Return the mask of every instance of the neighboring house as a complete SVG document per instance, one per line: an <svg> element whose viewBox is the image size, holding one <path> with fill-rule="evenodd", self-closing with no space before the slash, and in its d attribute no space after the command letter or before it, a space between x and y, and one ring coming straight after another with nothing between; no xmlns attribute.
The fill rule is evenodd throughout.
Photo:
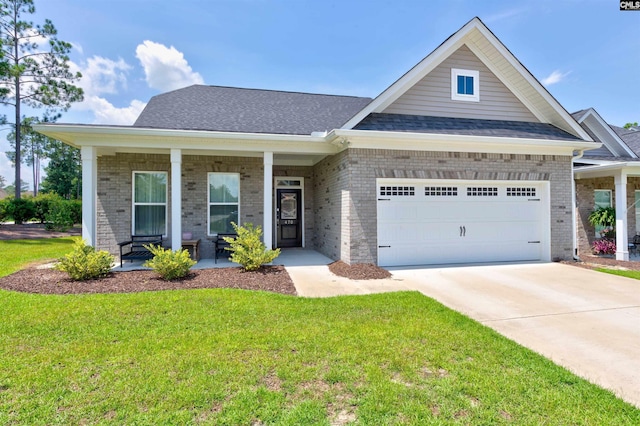
<svg viewBox="0 0 640 426"><path fill-rule="evenodd" d="M373 262L384 266L399 265L567 259L573 256L572 155L600 146L483 24L475 17L373 100L366 98L197 85L153 97L133 126L51 124L37 126L38 131L81 149L83 168L83 238L99 248L117 252L117 242L128 239L131 234L163 232L174 249L180 248L183 230L204 241L230 229L230 222L262 224L267 246L311 248L347 263ZM203 244L203 256L212 256L212 244Z"/></svg>
<svg viewBox="0 0 640 426"><path fill-rule="evenodd" d="M578 123L589 133L593 140L601 142L602 146L598 149L585 152L583 157L575 160L574 174L576 189L578 254L589 254L594 240L600 237L600 229L595 229L587 220L590 213L597 207L616 207L616 258L620 260L629 260L628 241L640 232L640 131L636 128L627 129L607 124L592 107L572 114ZM617 194L625 194L619 198Z"/></svg>

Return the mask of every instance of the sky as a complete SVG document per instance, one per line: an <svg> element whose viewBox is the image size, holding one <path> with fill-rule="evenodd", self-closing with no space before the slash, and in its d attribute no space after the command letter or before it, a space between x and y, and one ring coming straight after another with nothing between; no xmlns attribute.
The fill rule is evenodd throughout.
<svg viewBox="0 0 640 426"><path fill-rule="evenodd" d="M286 0L35 0L36 14L30 17L35 24L50 19L57 28L59 38L74 45L70 57L73 68L84 75L79 84L85 91L85 100L72 106L58 122L70 123L131 125L152 96L194 84L198 84L375 97L475 16L479 17L488 27L569 112L593 106L607 122L618 125L640 120L640 11L620 11L616 0ZM0 134L0 173L9 183L14 181L14 169L3 153L9 149L6 132ZM22 180L32 182L30 167L22 166ZM0 108L0 112L11 116L13 111Z"/></svg>

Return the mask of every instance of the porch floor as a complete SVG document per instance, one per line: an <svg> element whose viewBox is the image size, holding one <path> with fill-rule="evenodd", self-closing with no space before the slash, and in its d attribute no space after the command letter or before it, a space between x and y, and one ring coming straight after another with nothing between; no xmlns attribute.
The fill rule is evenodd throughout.
<svg viewBox="0 0 640 426"><path fill-rule="evenodd" d="M282 265L286 267L297 266L310 266L327 265L333 262L333 260L312 249L300 248L281 248L281 255L271 264L276 265ZM220 256L216 264L213 258L200 259L196 265L191 269L207 269L214 268L237 267L239 265L230 261L227 256ZM149 268L142 266L145 261L134 261L132 262L126 261L121 268L118 261L116 266L111 270L116 271L149 270Z"/></svg>

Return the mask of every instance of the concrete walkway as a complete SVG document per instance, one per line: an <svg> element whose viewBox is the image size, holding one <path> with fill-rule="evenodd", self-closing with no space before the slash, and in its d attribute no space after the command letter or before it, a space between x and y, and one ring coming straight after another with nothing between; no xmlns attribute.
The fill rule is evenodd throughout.
<svg viewBox="0 0 640 426"><path fill-rule="evenodd" d="M332 275L326 266L287 267L300 296L323 297L405 290L416 290L492 328L507 337L541 354L592 382L610 390L630 403L640 407L640 281L611 275L562 264L548 263L542 264L501 265L437 268L392 268L392 278L372 281L353 281Z"/></svg>

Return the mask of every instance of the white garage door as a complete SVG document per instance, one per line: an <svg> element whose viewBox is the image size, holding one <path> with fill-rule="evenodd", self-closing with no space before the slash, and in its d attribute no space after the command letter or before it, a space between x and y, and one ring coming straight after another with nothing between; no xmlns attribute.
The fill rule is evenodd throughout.
<svg viewBox="0 0 640 426"><path fill-rule="evenodd" d="M396 179L390 180L379 179L377 186L377 205L378 265L385 266L542 260L549 260L549 217L548 182L496 181L456 181Z"/></svg>

